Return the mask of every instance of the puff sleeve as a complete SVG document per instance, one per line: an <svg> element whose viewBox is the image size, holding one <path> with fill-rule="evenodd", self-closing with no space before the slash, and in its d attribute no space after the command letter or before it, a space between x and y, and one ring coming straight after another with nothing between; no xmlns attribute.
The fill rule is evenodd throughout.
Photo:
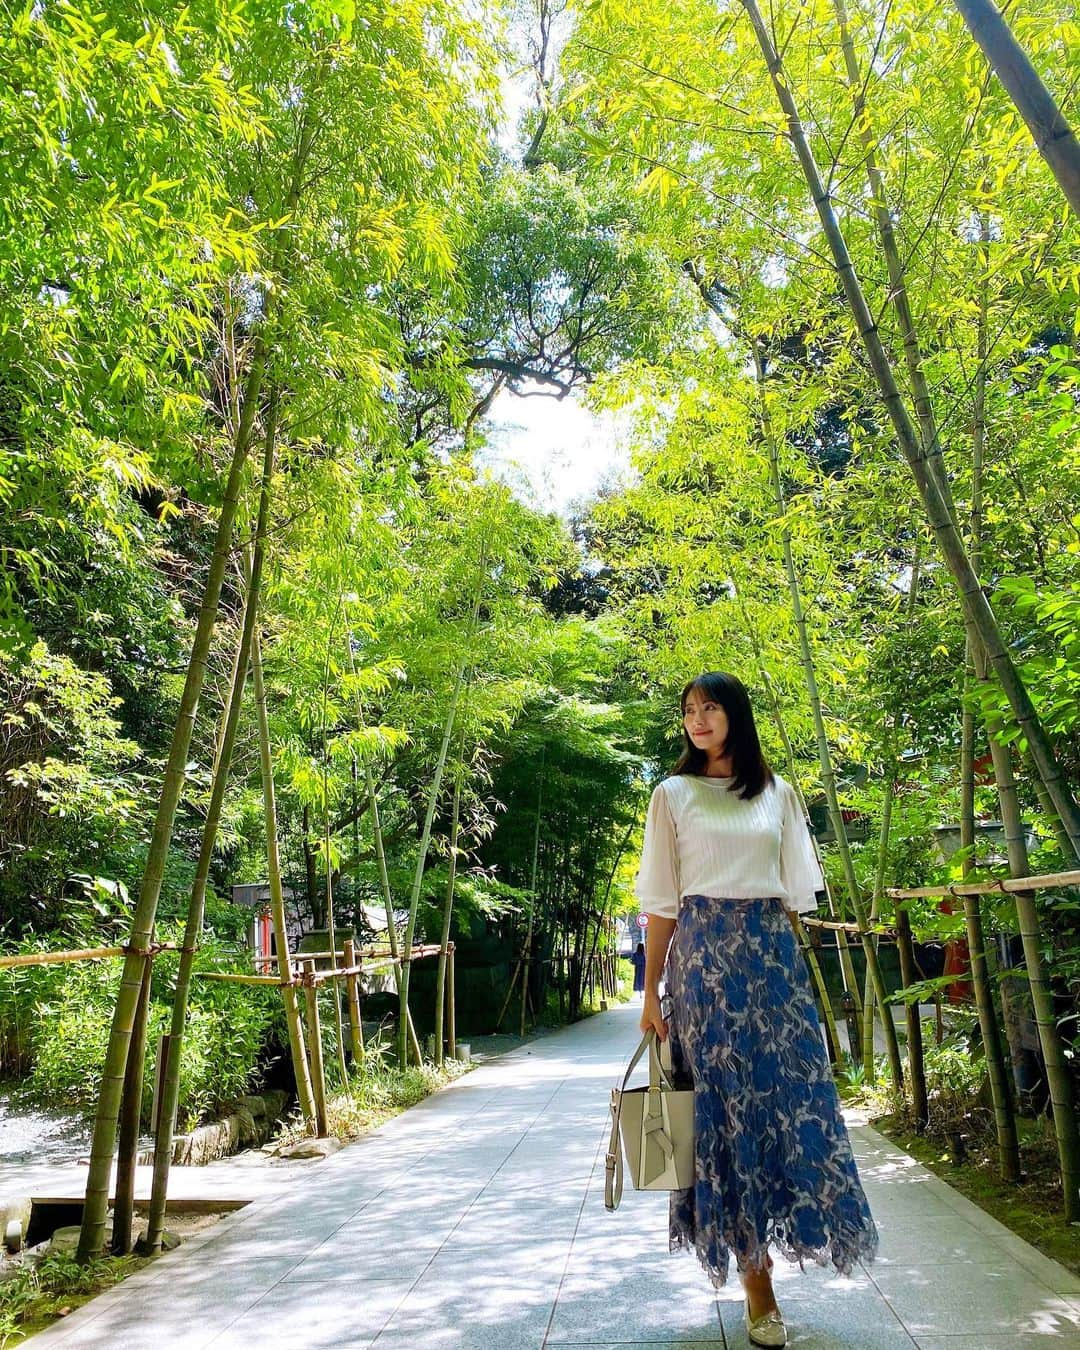
<svg viewBox="0 0 1080 1350"><path fill-rule="evenodd" d="M782 822L780 869L786 908L797 913L808 913L818 908L815 892L824 889L824 882L807 824L796 793L789 783L784 782L782 787L784 800Z"/></svg>
<svg viewBox="0 0 1080 1350"><path fill-rule="evenodd" d="M677 833L666 793L661 783L653 790L646 819L642 852L635 890L643 911L649 914L673 919L677 917L680 894Z"/></svg>

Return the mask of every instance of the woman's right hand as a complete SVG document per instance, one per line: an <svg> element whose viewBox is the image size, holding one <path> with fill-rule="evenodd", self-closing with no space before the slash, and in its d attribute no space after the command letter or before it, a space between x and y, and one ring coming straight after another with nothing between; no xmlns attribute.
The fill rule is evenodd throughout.
<svg viewBox="0 0 1080 1350"><path fill-rule="evenodd" d="M666 1040L668 1035L668 1026L662 1015L660 999L658 995L646 992L644 998L644 1004L639 1026L643 1034L654 1029L658 1038L661 1042Z"/></svg>

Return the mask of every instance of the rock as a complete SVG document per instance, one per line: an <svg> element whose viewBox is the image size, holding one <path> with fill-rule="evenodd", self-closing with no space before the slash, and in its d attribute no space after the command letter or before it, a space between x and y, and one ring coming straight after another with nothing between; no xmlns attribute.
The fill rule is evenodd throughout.
<svg viewBox="0 0 1080 1350"><path fill-rule="evenodd" d="M181 1244L181 1239L177 1234L165 1229L162 1234L161 1249L162 1253L176 1250ZM134 1244L134 1251L137 1255L144 1256L152 1255L146 1240L146 1233L142 1233Z"/></svg>
<svg viewBox="0 0 1080 1350"><path fill-rule="evenodd" d="M4 1247L10 1254L16 1254L21 1251L23 1243L23 1224L19 1218L12 1218L5 1224L4 1241Z"/></svg>
<svg viewBox="0 0 1080 1350"><path fill-rule="evenodd" d="M266 1115L269 1122L275 1122L285 1110L289 1100L288 1094L284 1090L274 1089L266 1091L262 1095L266 1108Z"/></svg>
<svg viewBox="0 0 1080 1350"><path fill-rule="evenodd" d="M29 1228L32 1206L31 1197L9 1197L0 1202L0 1221L5 1233L5 1246L7 1242L7 1234L13 1221L17 1221L23 1235L27 1232Z"/></svg>
<svg viewBox="0 0 1080 1350"><path fill-rule="evenodd" d="M296 1143L279 1148L277 1152L278 1157L292 1160L325 1159L342 1148L341 1141L333 1137L325 1138L305 1138Z"/></svg>
<svg viewBox="0 0 1080 1350"><path fill-rule="evenodd" d="M78 1224L56 1228L49 1243L49 1250L56 1251L75 1251L78 1245L81 1229ZM111 1246L112 1238L112 1222L106 1224L103 1250L108 1251Z"/></svg>
<svg viewBox="0 0 1080 1350"><path fill-rule="evenodd" d="M265 1118L267 1114L267 1102L264 1096L253 1094L240 1096L236 1099L235 1106L247 1110L255 1120L260 1120Z"/></svg>
<svg viewBox="0 0 1080 1350"><path fill-rule="evenodd" d="M238 1105L230 1118L237 1122L237 1127L240 1148L250 1147L258 1144L263 1136L263 1127L257 1126L254 1114L245 1106Z"/></svg>

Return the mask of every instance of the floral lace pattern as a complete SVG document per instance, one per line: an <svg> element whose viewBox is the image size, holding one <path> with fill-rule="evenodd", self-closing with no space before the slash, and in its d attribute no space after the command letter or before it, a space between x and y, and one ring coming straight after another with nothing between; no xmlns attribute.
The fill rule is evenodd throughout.
<svg viewBox="0 0 1080 1350"><path fill-rule="evenodd" d="M835 1266L840 1274L850 1274L857 1260L873 1260L879 1237L859 1179L823 1040L804 959L779 899L731 900L687 895L682 901L665 974L673 1067L677 1085L695 1087L696 1184L671 1194L670 1249L693 1248L717 1288L726 1284L731 1251L740 1272L764 1264L770 1242L789 1260Z"/></svg>

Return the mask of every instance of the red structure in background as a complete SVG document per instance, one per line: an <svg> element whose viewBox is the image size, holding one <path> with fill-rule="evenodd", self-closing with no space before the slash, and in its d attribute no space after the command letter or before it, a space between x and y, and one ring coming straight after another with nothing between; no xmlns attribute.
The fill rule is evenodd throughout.
<svg viewBox="0 0 1080 1350"><path fill-rule="evenodd" d="M948 939L945 943L944 954L943 976L954 975L959 977L946 987L946 996L949 1002L954 1004L971 1002L974 996L970 976L970 953L966 937L959 936ZM939 910L947 915L955 912L955 903L952 897L945 897L938 905Z"/></svg>
<svg viewBox="0 0 1080 1350"><path fill-rule="evenodd" d="M256 973L272 974L274 970L274 947L272 922L270 909L267 908L256 912L253 919L253 942Z"/></svg>

